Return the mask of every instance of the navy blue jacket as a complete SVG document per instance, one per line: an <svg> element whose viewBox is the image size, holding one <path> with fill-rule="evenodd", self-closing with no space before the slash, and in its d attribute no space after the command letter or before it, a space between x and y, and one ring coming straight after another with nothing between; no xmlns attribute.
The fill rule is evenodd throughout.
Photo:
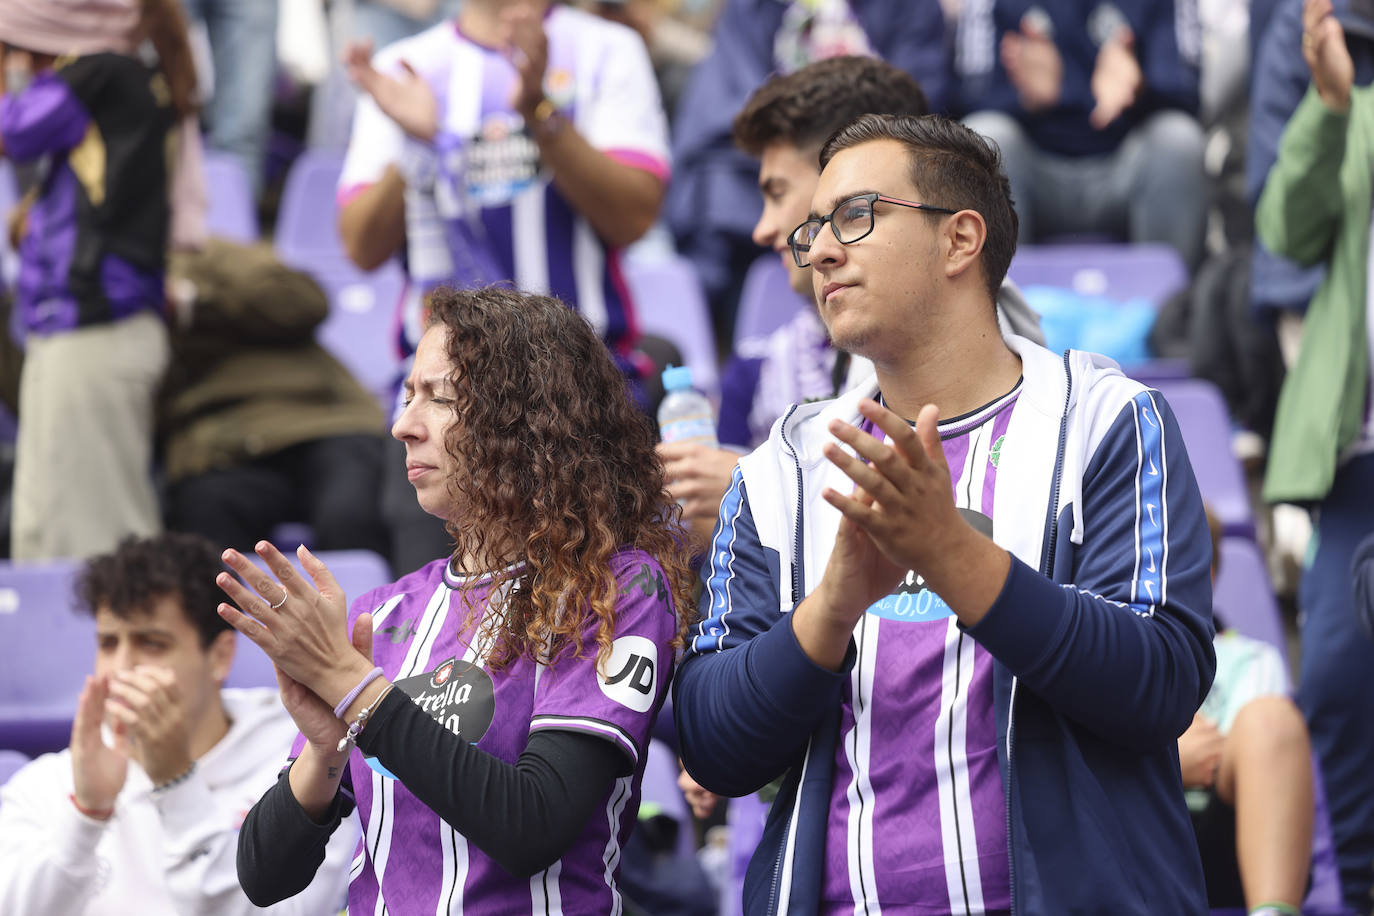
<svg viewBox="0 0 1374 916"><path fill-rule="evenodd" d="M1111 4L1092 0L993 0L989 3L966 3L959 24L956 49L956 68L960 81L960 104L963 111L999 110L1017 118L1037 146L1048 152L1068 156L1102 155L1116 150L1128 132L1156 111L1176 108L1195 115L1199 106L1198 83L1199 30L1194 3L1169 0L1116 0ZM1003 34L1020 30L1022 17L1033 8L1044 12L1052 24L1052 36L1063 60L1062 94L1058 105L1033 114L1025 110L1002 64L999 49ZM1095 104L1089 87L1099 48L1113 21L1130 25L1144 81L1142 96L1121 117L1100 131L1087 120Z"/></svg>
<svg viewBox="0 0 1374 916"><path fill-rule="evenodd" d="M1183 798L1176 743L1209 689L1214 672L1208 532L1197 486L1173 416L1160 395L1130 380L1102 359L1071 352L1060 357L1020 338L1010 339L1023 361L1024 383L1001 450L994 505L994 538L1014 556L1010 575L988 615L968 632L992 654L998 751L1007 807L1012 909L1025 915L1083 913L1185 916L1207 912L1196 844ZM725 500L704 574L703 622L695 629L675 683L675 712L684 764L701 785L724 795L738 796L785 777L744 887L746 914L809 914L817 911L844 683L851 675L819 668L801 651L790 624L790 611L820 581L839 516L819 495L846 478L820 455L829 418L857 418L857 399L874 391L862 386L837 400L796 407L775 426L769 443L742 459Z"/></svg>

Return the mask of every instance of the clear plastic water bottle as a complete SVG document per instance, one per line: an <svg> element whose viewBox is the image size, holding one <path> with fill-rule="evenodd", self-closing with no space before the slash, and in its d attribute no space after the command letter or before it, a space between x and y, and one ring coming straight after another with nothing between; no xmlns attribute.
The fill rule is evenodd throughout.
<svg viewBox="0 0 1374 916"><path fill-rule="evenodd" d="M666 394L658 409L657 416L661 438L664 443L697 443L714 448L719 447L716 431L716 419L713 406L706 396L692 388L692 376L690 367L677 367L670 365L662 372L662 379Z"/></svg>

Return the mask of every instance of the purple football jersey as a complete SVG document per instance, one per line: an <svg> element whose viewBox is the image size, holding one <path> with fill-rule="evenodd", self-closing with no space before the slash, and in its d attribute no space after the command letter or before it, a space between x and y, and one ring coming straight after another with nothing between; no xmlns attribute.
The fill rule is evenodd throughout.
<svg viewBox="0 0 1374 916"><path fill-rule="evenodd" d="M914 916L973 916L1010 910L1006 809L998 763L992 692L992 657L959 629L952 610L913 572L895 590L869 608L856 627L857 659L846 687L827 838L822 912L833 914L899 913ZM1021 386L974 412L939 424L939 432L958 508L973 526L991 537L995 484L1001 445Z"/></svg>
<svg viewBox="0 0 1374 916"><path fill-rule="evenodd" d="M558 862L531 878L514 878L414 797L378 760L353 749L349 773L363 828L363 846L352 864L349 913L435 913L494 914L621 913L622 903L617 884L621 851L638 813L640 783L651 726L664 698L671 675L676 620L665 574L648 554L627 549L612 560L620 589L614 645L608 662L598 670L593 628L586 629L585 659L564 655L552 666L519 659L498 672L487 668L487 646L479 637L478 617L501 603L490 576L457 578L443 560L355 600L351 616L373 611L374 659L396 686L443 725L478 747L513 765L536 729L562 729L594 734L616 744L634 764L633 774L616 779L574 846Z"/></svg>

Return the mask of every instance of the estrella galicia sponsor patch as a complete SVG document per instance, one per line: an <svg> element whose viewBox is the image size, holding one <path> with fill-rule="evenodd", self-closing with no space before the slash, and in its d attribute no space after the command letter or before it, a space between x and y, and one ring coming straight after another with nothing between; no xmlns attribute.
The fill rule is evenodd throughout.
<svg viewBox="0 0 1374 916"><path fill-rule="evenodd" d="M483 669L469 662L450 657L429 672L404 678L396 682L396 686L411 697L412 701L451 732L472 743L479 741L490 726L494 716L494 687L490 675Z"/></svg>
<svg viewBox="0 0 1374 916"><path fill-rule="evenodd" d="M485 669L450 656L430 671L397 680L394 686L410 697L412 701L448 730L471 743L479 741L489 728L494 718L494 684ZM364 752L364 760L371 769L386 778L395 779L395 775L373 756Z"/></svg>
<svg viewBox="0 0 1374 916"><path fill-rule="evenodd" d="M601 690L607 697L636 712L646 712L652 706L656 691L658 658L657 647L651 640L640 636L628 635L617 638L613 643L612 652L604 667L598 668L597 681Z"/></svg>
<svg viewBox="0 0 1374 916"><path fill-rule="evenodd" d="M909 571L893 593L885 596L867 608L866 613L894 621L920 623L944 620L954 615L953 611L941 597L927 587L924 578L914 571ZM975 529L990 537L992 533L992 520L983 513L960 507L959 512Z"/></svg>

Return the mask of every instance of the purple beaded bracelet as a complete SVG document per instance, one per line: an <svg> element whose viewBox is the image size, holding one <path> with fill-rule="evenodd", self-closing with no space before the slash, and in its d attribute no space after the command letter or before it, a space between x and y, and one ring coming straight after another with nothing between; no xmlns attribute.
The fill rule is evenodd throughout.
<svg viewBox="0 0 1374 916"><path fill-rule="evenodd" d="M346 710L369 684L384 673L382 668L378 666L373 668L343 699L333 710L336 718L343 719Z"/></svg>

